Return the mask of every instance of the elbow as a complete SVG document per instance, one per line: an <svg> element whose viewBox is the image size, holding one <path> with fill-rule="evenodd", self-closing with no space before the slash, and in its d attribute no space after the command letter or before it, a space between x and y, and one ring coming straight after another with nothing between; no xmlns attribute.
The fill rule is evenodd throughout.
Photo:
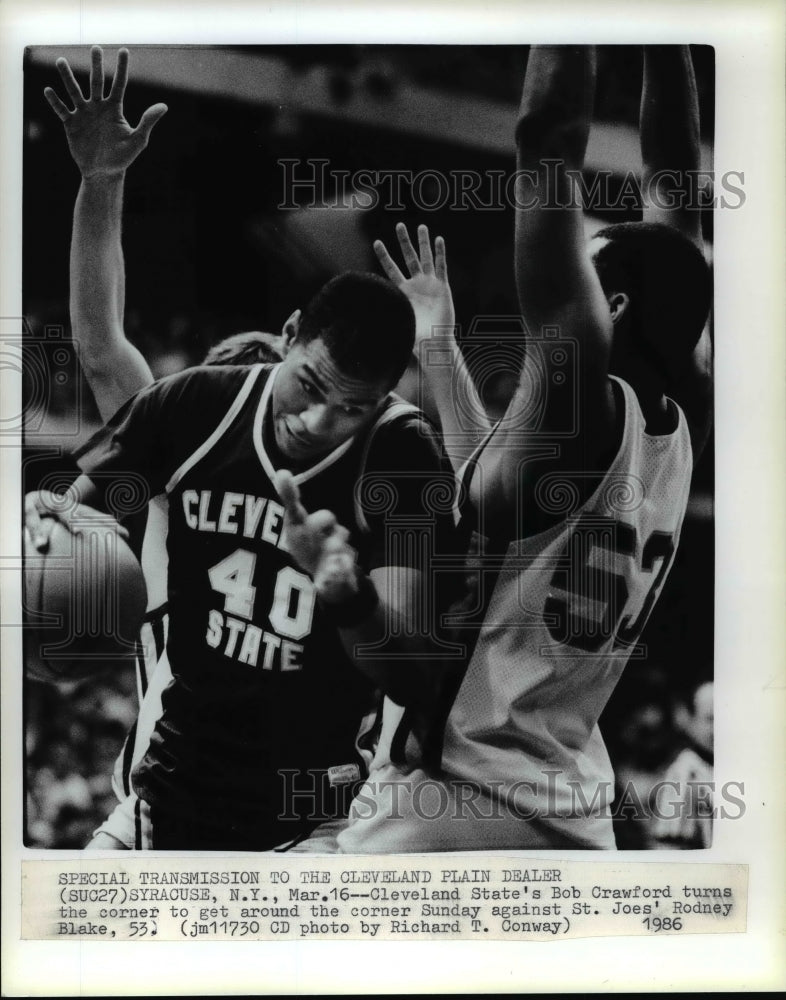
<svg viewBox="0 0 786 1000"><path fill-rule="evenodd" d="M112 366L101 352L94 353L85 348L84 344L75 337L74 340L77 346L77 359L88 384L105 379L112 373Z"/></svg>
<svg viewBox="0 0 786 1000"><path fill-rule="evenodd" d="M118 345L125 339L122 329L114 324L95 320L91 316L71 314L72 338L77 350L78 360L86 376L106 376L117 370L120 361Z"/></svg>

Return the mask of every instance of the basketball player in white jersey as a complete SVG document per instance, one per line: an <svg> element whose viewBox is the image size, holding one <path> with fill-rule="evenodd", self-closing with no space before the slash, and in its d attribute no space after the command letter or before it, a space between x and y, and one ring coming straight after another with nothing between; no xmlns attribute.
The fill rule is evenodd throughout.
<svg viewBox="0 0 786 1000"><path fill-rule="evenodd" d="M593 106L595 53L590 47L531 49L517 129L519 187L516 217L516 277L527 333L521 382L506 414L466 466L464 519L473 526L476 585L453 620L470 649L469 665L447 719L439 768L421 766L414 745L408 770L381 757L354 802L348 827L337 836L340 851L393 852L470 849L615 848L610 812L614 777L597 721L627 661L647 655L638 640L670 569L682 527L694 458L707 436L709 351L703 334L712 288L701 249L698 212L678 199L646 203L643 223L608 228L586 246L582 212L570 174L582 170ZM646 52L642 126L645 192L656 170L698 170L698 119L694 77L688 49L664 47ZM420 231L420 258L400 231L399 238L410 275L430 266L427 232ZM408 281L380 247L382 266L399 287ZM662 199L681 185L676 173L659 190ZM327 554L340 578L336 546ZM689 399L684 410L667 393Z"/></svg>

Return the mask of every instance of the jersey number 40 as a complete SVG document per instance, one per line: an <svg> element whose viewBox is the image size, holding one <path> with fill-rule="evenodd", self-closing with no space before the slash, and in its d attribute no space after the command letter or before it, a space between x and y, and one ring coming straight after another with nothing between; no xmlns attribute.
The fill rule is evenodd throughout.
<svg viewBox="0 0 786 1000"><path fill-rule="evenodd" d="M296 641L304 639L311 632L316 596L313 583L309 577L290 566L285 566L277 573L272 604L268 616L271 626L277 634ZM215 591L224 595L224 613L252 621L254 617L257 589L253 582L257 555L244 549L236 549L233 553L214 565L208 572L211 587Z"/></svg>

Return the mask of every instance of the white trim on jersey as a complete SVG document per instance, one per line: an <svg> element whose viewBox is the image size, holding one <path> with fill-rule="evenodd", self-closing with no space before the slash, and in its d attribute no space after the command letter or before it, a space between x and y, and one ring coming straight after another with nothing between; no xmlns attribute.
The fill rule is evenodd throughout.
<svg viewBox="0 0 786 1000"><path fill-rule="evenodd" d="M136 720L125 741L113 769L112 788L120 803L115 812L121 815L120 807L129 798L130 775L147 750L157 720L161 714L161 693L173 678L165 652L168 633L167 592L168 562L167 540L169 497L164 493L154 496L148 505L148 517L142 545L141 564L148 594L148 604L145 620L141 626L136 661L136 681L139 707ZM212 447L233 421L246 401L263 367L257 364L248 374L238 394L211 435L173 474L165 488L168 493L191 467ZM109 826L106 831L120 839Z"/></svg>
<svg viewBox="0 0 786 1000"><path fill-rule="evenodd" d="M260 364L255 366L248 374L244 383L224 417L212 433L173 474L165 487L165 492L169 494L186 473L209 452L233 422L250 394L256 381L264 366Z"/></svg>
<svg viewBox="0 0 786 1000"><path fill-rule="evenodd" d="M147 589L147 613L151 613L167 602L167 589L168 559L166 544L168 526L168 498L163 494L158 494L149 502L146 528L143 539L140 561Z"/></svg>
<svg viewBox="0 0 786 1000"><path fill-rule="evenodd" d="M144 756L157 720L161 714L161 693L173 679L166 654L166 635L168 631L168 615L163 613L164 645L160 650L154 641L149 621L142 628L143 641L137 668L140 706L135 726L129 738L134 740L130 761L126 761L127 749L125 745L115 766L113 789L119 800L118 806L105 823L106 831L124 842L131 841L131 830L135 829L133 840L126 846L147 849L153 844L149 805L124 789L131 772ZM257 365L250 371L237 395L216 428L174 472L164 490L169 494L189 471L211 451L237 418L250 395L264 365ZM143 545L145 578L159 577L163 565L165 582L168 564L166 541L168 526L168 495L161 494L151 501L147 528ZM275 471L264 449L262 427L279 365L272 370L262 391L255 415L253 429L254 445L263 468L274 483ZM362 475L376 430L400 416L419 413L417 407L396 398L370 427L359 468L358 478ZM354 435L315 465L294 477L296 484L310 479L338 460L356 441ZM363 717L357 739L373 727L377 710ZM356 496L355 501L359 527L366 532L369 528ZM165 610L166 592L161 594L155 587L156 604ZM140 673L146 668L147 689L143 691ZM360 754L368 763L373 754L358 749Z"/></svg>
<svg viewBox="0 0 786 1000"><path fill-rule="evenodd" d="M275 379L277 375L279 366L275 366L264 388L255 417L253 431L254 444L260 461L271 482L275 483L276 471L265 450L262 428L265 415ZM293 476L294 483L298 485L314 477L345 454L355 441L355 436L352 436L327 455L315 465Z"/></svg>

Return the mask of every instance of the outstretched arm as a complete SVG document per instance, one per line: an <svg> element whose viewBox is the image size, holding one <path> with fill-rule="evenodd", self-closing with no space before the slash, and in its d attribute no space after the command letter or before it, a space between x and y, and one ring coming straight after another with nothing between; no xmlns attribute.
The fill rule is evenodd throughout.
<svg viewBox="0 0 786 1000"><path fill-rule="evenodd" d="M694 71L689 46L656 45L644 47L644 71L640 113L640 135L643 175L644 221L665 224L678 229L701 247L701 218L698 207L689 203L689 173L699 171L700 164L699 107Z"/></svg>
<svg viewBox="0 0 786 1000"><path fill-rule="evenodd" d="M72 334L79 347L79 357L103 420L108 419L130 396L153 381L151 370L140 352L126 340L123 327L125 278L121 239L121 223L125 171L147 145L152 128L168 109L161 103L146 110L137 128L132 128L123 116L123 100L128 74L128 51L119 50L115 75L109 93L105 98L102 49L92 48L89 98L85 98L65 58L57 60L57 67L74 108L70 110L50 87L44 91L48 102L63 123L71 153L83 177L75 205L70 258L70 303Z"/></svg>
<svg viewBox="0 0 786 1000"><path fill-rule="evenodd" d="M593 107L595 64L593 47L532 47L529 56L517 128L517 177L515 227L515 271L520 307L528 331L522 375L496 439L502 450L486 490L508 504L516 502L526 487L527 459L564 420L567 390L576 413L578 435L560 444L554 462L566 470L595 468L595 462L607 450L614 425L614 401L608 377L611 336L611 314L586 248L582 205L572 178L583 166ZM573 355L572 370L557 369L560 352L552 351L542 337L545 330L564 339ZM542 406L532 406L540 398Z"/></svg>
<svg viewBox="0 0 786 1000"><path fill-rule="evenodd" d="M700 209L691 200L690 173L700 169L700 128L698 96L689 46L653 45L644 48L644 72L640 116L640 136L643 171L644 221L663 224L676 228L703 250ZM712 348L708 326L700 338L686 371L667 390L684 411L690 430L695 462L707 441L712 423Z"/></svg>
<svg viewBox="0 0 786 1000"><path fill-rule="evenodd" d="M428 228L424 225L418 226L418 251L412 244L406 226L400 222L395 229L409 277L405 277L381 240L374 243L374 250L387 277L406 295L413 307L416 319L416 339L414 351L427 388L434 400L441 425L446 451L455 470L459 469L491 426L456 339L455 332L455 312L448 280L445 244L443 237L435 237L433 253ZM440 355L438 364L432 360L436 350ZM444 364L444 355L450 356L450 364Z"/></svg>

